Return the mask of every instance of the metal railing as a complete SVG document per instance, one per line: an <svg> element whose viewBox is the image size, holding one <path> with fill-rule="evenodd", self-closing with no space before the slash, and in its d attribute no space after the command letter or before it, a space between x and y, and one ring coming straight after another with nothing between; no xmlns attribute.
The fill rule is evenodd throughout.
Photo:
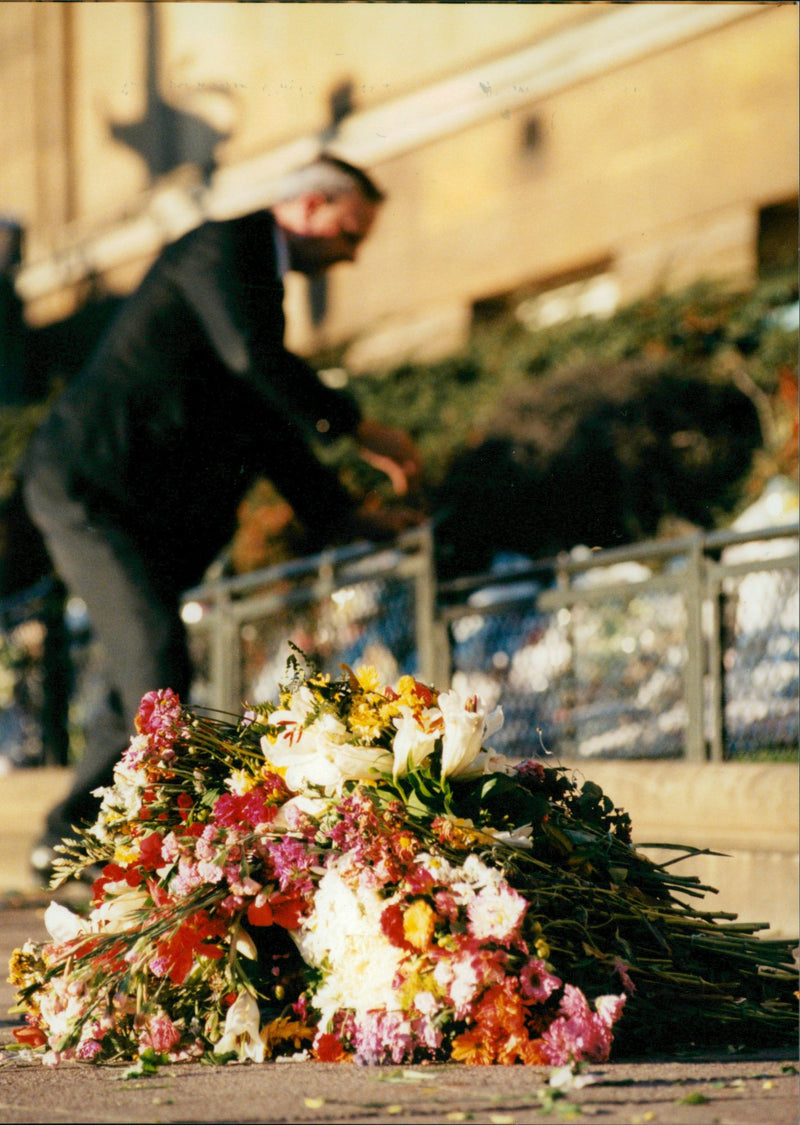
<svg viewBox="0 0 800 1125"><path fill-rule="evenodd" d="M426 528L407 533L385 550L361 543L235 577L211 582L186 592L182 612L189 631L191 649L196 675L193 694L196 705L238 713L243 703L272 699L285 674L287 659L296 648L326 671L338 672L339 665L374 664L386 681L405 672L432 679L437 675L435 631L435 587L431 530Z"/></svg>
<svg viewBox="0 0 800 1125"><path fill-rule="evenodd" d="M790 756L798 752L798 529L795 525L746 533L726 532L638 544L632 547L572 554L436 586L431 529L412 531L386 550L359 544L233 579L209 583L187 593L184 606L197 672L195 703L238 713L244 703L273 698L293 645L330 672L342 665L373 664L386 683L407 672L443 688L452 685L504 707L505 723L493 745L514 755L543 748L569 760L596 757L721 759L767 753Z"/></svg>
<svg viewBox="0 0 800 1125"><path fill-rule="evenodd" d="M337 674L340 665L372 664L386 684L407 672L441 688L452 686L504 708L504 724L492 744L506 753L523 756L543 748L568 761L595 758L685 758L696 761L772 756L796 758L798 750L798 527L794 525L745 533L713 533L601 551L579 551L534 563L519 560L486 574L436 584L432 529L415 529L384 549L361 543L234 578L212 581L187 592L182 603L196 672L192 703L238 715L245 704L274 699L294 646L324 669ZM70 707L71 754L80 753L82 717L101 688L88 621L73 622L61 599L49 594L6 606L0 625L0 765L64 763L68 680L62 666L69 655L73 673Z"/></svg>
<svg viewBox="0 0 800 1125"><path fill-rule="evenodd" d="M461 691L477 691L503 706L506 719L498 747L515 754L529 751L533 741L564 758L685 758L698 761L762 754L796 756L798 737L798 532L796 526L744 533L729 532L642 543L629 548L579 553L550 560L505 578L505 584L461 582L459 604L439 611L451 638L451 676Z"/></svg>

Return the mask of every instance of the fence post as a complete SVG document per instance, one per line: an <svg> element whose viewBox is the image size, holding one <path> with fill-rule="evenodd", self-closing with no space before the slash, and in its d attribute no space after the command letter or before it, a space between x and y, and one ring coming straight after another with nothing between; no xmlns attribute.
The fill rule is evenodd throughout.
<svg viewBox="0 0 800 1125"><path fill-rule="evenodd" d="M721 579L717 565L712 560L707 560L707 599L710 610L708 641L709 713L708 717L709 733L709 756L711 761L722 761L724 757L724 680L723 657L724 653L722 587Z"/></svg>
<svg viewBox="0 0 800 1125"><path fill-rule="evenodd" d="M211 689L209 695L209 706L224 712L236 712L241 701L238 697L241 691L240 660L238 649L238 632L236 620L231 611L230 597L221 590L216 592L209 628L210 632L210 650L209 657Z"/></svg>
<svg viewBox="0 0 800 1125"><path fill-rule="evenodd" d="M687 709L687 722L684 752L686 760L698 762L707 760L704 732L705 693L705 675L706 669L703 628L703 605L705 589L704 574L704 558L702 538L698 536L693 541L687 556L687 572L685 586L686 612L686 644L687 654L685 670L685 697Z"/></svg>
<svg viewBox="0 0 800 1125"><path fill-rule="evenodd" d="M437 581L435 567L434 542L431 526L419 528L413 533L419 542L419 556L420 564L416 572L415 589L415 616L416 644L418 656L418 674L422 680L442 690L449 688L451 672L450 644L448 626L437 611Z"/></svg>

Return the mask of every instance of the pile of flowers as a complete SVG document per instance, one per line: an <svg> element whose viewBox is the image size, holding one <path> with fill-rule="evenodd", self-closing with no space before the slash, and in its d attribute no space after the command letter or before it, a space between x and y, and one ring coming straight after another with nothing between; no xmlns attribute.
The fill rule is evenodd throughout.
<svg viewBox="0 0 800 1125"><path fill-rule="evenodd" d="M434 1061L560 1065L606 1060L611 1049L652 1049L713 1032L729 1041L789 1041L797 1036L790 945L756 938L760 926L732 922L732 916L699 911L688 903L711 889L643 856L631 845L630 820L594 783L537 760L513 761L491 751L488 742L502 718L473 697L466 700L405 677L392 689L367 667L333 680L292 656L277 703L251 707L235 722L200 716L165 689L142 699L134 735L103 798L96 824L64 846L60 879L94 871L91 908L81 915L53 902L46 913L49 943L27 943L13 954L10 974L26 1024L15 1032L20 1043L40 1049L46 1062L148 1060L154 1064L204 1057L258 1062L284 1055L367 1064Z"/></svg>

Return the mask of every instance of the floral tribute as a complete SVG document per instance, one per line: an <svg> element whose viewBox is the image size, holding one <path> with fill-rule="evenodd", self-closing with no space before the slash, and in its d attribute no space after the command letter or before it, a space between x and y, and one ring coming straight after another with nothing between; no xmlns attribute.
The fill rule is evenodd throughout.
<svg viewBox="0 0 800 1125"><path fill-rule="evenodd" d="M91 906L81 915L53 902L45 915L51 941L26 944L12 955L11 976L26 1023L15 1035L51 1063L69 1060L163 1063L202 1058L262 1061L280 1056L369 1064L439 1062L560 1065L606 1060L611 1050L651 1050L711 1034L730 1042L783 1042L796 1038L795 986L789 943L760 941L755 926L696 909L688 902L711 889L641 855L630 843L630 818L595 786L567 769L500 757L487 744L501 719L474 697L466 700L405 677L391 689L369 667L331 679L292 656L277 704L250 707L237 722L200 716L167 689L145 695L136 719L136 734L119 762L94 826L64 845L59 879L94 871Z"/></svg>

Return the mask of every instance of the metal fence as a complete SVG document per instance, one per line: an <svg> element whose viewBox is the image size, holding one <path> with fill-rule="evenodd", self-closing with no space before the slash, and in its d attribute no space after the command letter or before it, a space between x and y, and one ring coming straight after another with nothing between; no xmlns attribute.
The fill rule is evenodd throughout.
<svg viewBox="0 0 800 1125"><path fill-rule="evenodd" d="M363 544L335 550L230 579L211 582L187 592L182 605L196 674L192 697L196 705L239 713L243 703L274 699L278 685L285 677L287 659L296 648L323 670L338 673L340 665L373 664L386 683L405 673L427 676L434 673L435 588L432 564L432 547L429 529L403 535L394 546L380 551Z"/></svg>
<svg viewBox="0 0 800 1125"><path fill-rule="evenodd" d="M798 530L794 526L747 533L720 533L639 544L631 548L580 552L535 564L511 565L491 574L436 587L430 530L408 533L394 548L376 552L365 546L336 551L189 591L184 605L197 669L196 703L237 712L244 702L273 698L293 645L331 672L341 664L373 664L386 683L407 672L442 687L451 685L503 707L505 722L492 744L514 756L544 748L564 759L611 758L684 758L699 760L798 754Z"/></svg>
<svg viewBox="0 0 800 1125"><path fill-rule="evenodd" d="M294 646L328 672L371 663L386 684L407 672L441 688L452 686L504 708L504 724L492 745L515 756L545 749L564 759L617 758L685 758L697 761L798 755L798 528L792 526L746 533L720 533L644 543L625 549L578 552L534 564L516 559L489 574L436 585L431 528L410 532L386 550L359 544L235 578L210 582L186 593L183 604L196 673L192 701L199 706L240 714L243 704L274 699ZM42 703L44 680L63 685L62 655L69 649L74 676L70 708L73 755L80 752L81 718L101 689L88 622L66 613L65 640L47 649L63 624L46 595L5 615L0 625L0 768L67 760L52 736L61 728Z"/></svg>
<svg viewBox="0 0 800 1125"><path fill-rule="evenodd" d="M685 758L697 761L761 755L796 756L798 744L798 560L796 527L742 534L726 533L645 543L626 549L579 553L516 574L504 583L462 589L462 603L440 611L450 637L451 680L461 691L475 691L503 706L505 722L495 746L514 755L541 746L563 758Z"/></svg>

